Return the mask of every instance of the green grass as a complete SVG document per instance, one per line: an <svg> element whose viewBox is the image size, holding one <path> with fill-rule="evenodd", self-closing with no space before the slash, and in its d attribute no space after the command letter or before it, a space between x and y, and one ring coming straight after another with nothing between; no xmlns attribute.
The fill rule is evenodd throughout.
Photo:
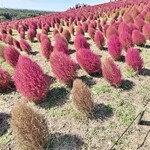
<svg viewBox="0 0 150 150"><path fill-rule="evenodd" d="M135 107L133 106L131 102L126 102L128 103L125 103L117 107L115 112L116 114L117 119L119 122L121 124L126 126L130 124L134 118L136 113L135 111Z"/></svg>

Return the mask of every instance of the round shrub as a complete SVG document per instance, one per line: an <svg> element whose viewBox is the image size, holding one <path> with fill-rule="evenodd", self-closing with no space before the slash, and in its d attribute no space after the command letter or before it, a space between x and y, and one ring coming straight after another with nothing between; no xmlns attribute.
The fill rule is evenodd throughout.
<svg viewBox="0 0 150 150"><path fill-rule="evenodd" d="M71 35L68 29L64 29L62 33L62 34L66 39L68 42L70 41L71 37Z"/></svg>
<svg viewBox="0 0 150 150"><path fill-rule="evenodd" d="M109 38L108 43L108 51L112 58L115 60L119 59L121 56L122 48L121 44L119 40L119 37L117 35L113 35Z"/></svg>
<svg viewBox="0 0 150 150"><path fill-rule="evenodd" d="M36 36L36 31L32 29L29 29L27 32L27 39L32 42L34 41L34 37Z"/></svg>
<svg viewBox="0 0 150 150"><path fill-rule="evenodd" d="M9 73L0 67L0 89L1 91L9 89L11 85L11 77Z"/></svg>
<svg viewBox="0 0 150 150"><path fill-rule="evenodd" d="M102 57L102 72L103 76L107 82L116 87L120 86L122 82L122 75L120 69L118 67L113 61L110 57Z"/></svg>
<svg viewBox="0 0 150 150"><path fill-rule="evenodd" d="M133 44L137 45L138 46L144 46L146 41L146 40L143 34L138 30L134 30L132 33L132 38Z"/></svg>
<svg viewBox="0 0 150 150"><path fill-rule="evenodd" d="M150 24L149 23L145 23L145 25L143 27L143 34L145 37L145 38L149 40L150 38Z"/></svg>
<svg viewBox="0 0 150 150"><path fill-rule="evenodd" d="M130 34L126 31L124 31L120 33L119 36L119 40L121 44L123 49L127 50L129 48L133 46L133 43L131 34Z"/></svg>
<svg viewBox="0 0 150 150"><path fill-rule="evenodd" d="M42 39L40 46L41 44L41 52L43 56L47 59L49 59L51 52L52 54L53 48L51 44L50 40L44 39L43 41Z"/></svg>
<svg viewBox="0 0 150 150"><path fill-rule="evenodd" d="M94 41L96 45L100 50L104 45L105 40L103 35L100 31L96 31L96 32L94 36Z"/></svg>
<svg viewBox="0 0 150 150"><path fill-rule="evenodd" d="M89 44L84 36L85 35L79 34L77 34L74 41L74 45L76 50L77 51L82 48L89 48L90 46L90 44Z"/></svg>
<svg viewBox="0 0 150 150"><path fill-rule="evenodd" d="M20 53L12 46L7 46L5 47L4 48L4 57L7 63L13 67L15 67L17 64Z"/></svg>
<svg viewBox="0 0 150 150"><path fill-rule="evenodd" d="M60 36L59 38L57 37L55 42L54 49L55 52L63 52L65 54L69 55L68 44L63 38L64 37L61 38Z"/></svg>
<svg viewBox="0 0 150 150"><path fill-rule="evenodd" d="M89 49L81 48L83 49L78 50L76 53L76 58L79 64L86 72L90 74L99 73L101 72L101 64L100 57L94 53Z"/></svg>
<svg viewBox="0 0 150 150"><path fill-rule="evenodd" d="M20 43L21 50L26 52L29 53L33 50L32 49L28 42L26 40L22 39L21 39L19 43Z"/></svg>
<svg viewBox="0 0 150 150"><path fill-rule="evenodd" d="M57 79L61 82L67 84L73 83L72 82L74 78L75 78L77 74L76 72L77 68L77 64L71 59L71 57L61 52L53 52L50 57L50 63L52 70L53 73L56 78Z"/></svg>
<svg viewBox="0 0 150 150"><path fill-rule="evenodd" d="M127 65L131 68L136 71L140 71L142 69L143 65L143 61L138 50L135 48L132 48L128 49L128 50L125 57L125 61Z"/></svg>
<svg viewBox="0 0 150 150"><path fill-rule="evenodd" d="M17 91L23 95L23 96L29 100L36 102L39 102L43 100L46 96L49 89L50 83L50 78L46 75L43 72L39 65L31 60L30 58L24 56L20 56L16 67L15 69L14 76L14 80Z"/></svg>

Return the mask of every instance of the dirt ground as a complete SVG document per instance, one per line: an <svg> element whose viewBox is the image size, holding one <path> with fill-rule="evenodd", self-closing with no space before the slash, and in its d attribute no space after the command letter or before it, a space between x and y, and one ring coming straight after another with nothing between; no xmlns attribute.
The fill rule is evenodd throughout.
<svg viewBox="0 0 150 150"><path fill-rule="evenodd" d="M123 60L115 62L120 66L124 80L122 86L118 88L111 87L101 76L93 77L88 75L85 71L81 70L78 71L78 75L83 81L89 85L93 94L93 99L95 103L94 117L91 119L87 118L75 109L70 98L70 89L56 81L51 85L47 99L42 104L38 105L32 104L33 107L38 107L39 111L47 118L49 127L51 133L48 144L47 144L45 149L50 150L109 150L114 143L129 125L139 112L140 112L144 109L144 105L150 100L150 43L148 40L145 47L138 47L145 64L143 69L139 75L137 75L133 72L128 70ZM142 125L138 125L137 120L132 125L120 140L114 148L116 150L150 150L150 103L147 104L146 110L142 119ZM0 93L0 150L15 150L15 143L9 123L10 117L10 112L13 105L17 102L21 100L21 96L14 87L11 90L5 93ZM50 66L50 63L40 54L40 46L38 42L31 43L34 53L28 56L39 64L45 72L53 77ZM99 50L91 39L88 38L88 34L86 34L88 41L91 45L91 49L96 53L101 56L108 54L107 50ZM0 57L0 65L12 74L13 74L13 69ZM72 37L71 44L69 44L69 49L72 57L75 61L75 51L73 43L74 36ZM14 31L14 37L18 40L18 34ZM53 42L52 32L50 32L49 36Z"/></svg>

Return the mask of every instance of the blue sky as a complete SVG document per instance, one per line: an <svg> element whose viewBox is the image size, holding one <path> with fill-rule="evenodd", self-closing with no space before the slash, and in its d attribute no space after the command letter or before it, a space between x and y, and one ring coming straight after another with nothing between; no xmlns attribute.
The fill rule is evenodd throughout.
<svg viewBox="0 0 150 150"><path fill-rule="evenodd" d="M41 10L58 11L63 11L70 7L76 6L74 5L78 3L83 3L87 4L92 5L108 2L110 0L0 0L0 7L11 8L29 9L37 10Z"/></svg>

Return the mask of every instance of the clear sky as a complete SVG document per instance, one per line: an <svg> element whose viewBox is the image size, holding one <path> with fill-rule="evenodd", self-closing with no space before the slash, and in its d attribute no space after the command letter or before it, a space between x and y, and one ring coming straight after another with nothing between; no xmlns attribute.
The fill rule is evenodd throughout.
<svg viewBox="0 0 150 150"><path fill-rule="evenodd" d="M83 3L87 4L92 5L108 2L110 1L108 0L0 0L0 7L5 8L16 8L25 9L40 10L57 11L64 11L70 7L76 6L74 5L78 3Z"/></svg>

